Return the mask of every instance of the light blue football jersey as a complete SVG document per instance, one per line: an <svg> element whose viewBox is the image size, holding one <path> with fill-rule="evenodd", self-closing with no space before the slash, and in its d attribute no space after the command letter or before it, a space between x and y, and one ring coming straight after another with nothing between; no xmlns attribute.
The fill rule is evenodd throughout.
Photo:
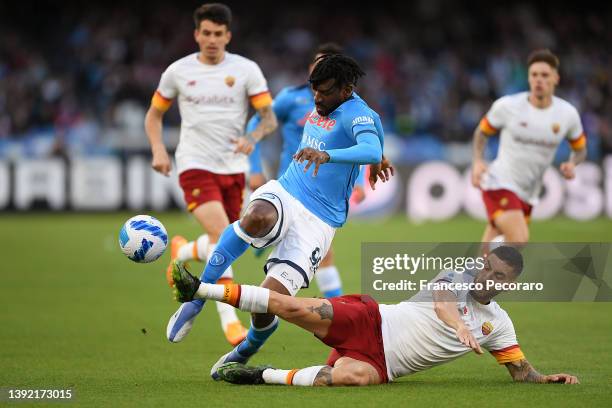
<svg viewBox="0 0 612 408"><path fill-rule="evenodd" d="M346 221L349 205L349 200L360 169L360 164L328 163L321 165L317 176L313 177L314 164L305 174L303 169L307 162L301 163L292 161L283 175L279 178L279 182L288 192L302 203L306 208L328 224L336 228L341 227ZM368 106L357 94L353 93L351 97L337 108L326 118L320 117L313 108L307 119L300 144L297 150L308 147L322 151L326 150L351 148L357 144L356 138L361 134L370 133L377 136L382 150L384 146L384 134L379 115Z"/></svg>

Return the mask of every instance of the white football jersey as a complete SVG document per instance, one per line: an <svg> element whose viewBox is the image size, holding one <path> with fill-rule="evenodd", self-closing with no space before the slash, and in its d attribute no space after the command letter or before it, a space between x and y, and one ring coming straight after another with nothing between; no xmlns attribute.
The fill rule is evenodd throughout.
<svg viewBox="0 0 612 408"><path fill-rule="evenodd" d="M382 321L382 332L385 358L389 380L428 369L434 366L448 362L472 351L460 342L453 329L440 320L434 312L433 291L421 291L409 300L393 305L379 305ZM507 313L493 300L485 306L473 299L468 291L453 291L458 299L457 308L464 322L481 346L492 353L500 364L519 360L525 358L518 345L513 325ZM466 283L473 282L472 274L443 271L431 282L444 281L457 283L462 282Z"/></svg>
<svg viewBox="0 0 612 408"><path fill-rule="evenodd" d="M219 174L234 174L248 171L249 165L247 155L234 153L235 145L231 142L244 134L245 127L250 101L256 109L272 102L264 76L256 63L244 57L226 52L224 58L219 64L210 65L200 62L196 53L187 56L171 64L162 75L159 85L151 103L160 109L166 110L173 99L177 98L181 119L180 139L175 154L178 173L191 169L203 169Z"/></svg>
<svg viewBox="0 0 612 408"><path fill-rule="evenodd" d="M578 112L569 102L554 96L551 105L544 109L535 108L528 100L529 92L523 92L497 99L479 125L484 134L491 135L500 130L500 143L497 157L490 165L481 182L483 190L507 189L515 193L518 197L532 205L537 203L541 188L544 173L553 161L558 146L566 138L573 149L582 149L586 142Z"/></svg>

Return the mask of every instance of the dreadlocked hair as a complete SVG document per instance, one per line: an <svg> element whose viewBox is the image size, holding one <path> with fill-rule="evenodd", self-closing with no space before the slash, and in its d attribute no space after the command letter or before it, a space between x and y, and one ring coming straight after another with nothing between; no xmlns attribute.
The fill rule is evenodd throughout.
<svg viewBox="0 0 612 408"><path fill-rule="evenodd" d="M315 61L315 66L309 78L309 82L315 86L330 79L335 79L335 87L343 87L349 85L357 85L358 79L366 74L361 68L356 61L350 57L342 54L327 54L322 56Z"/></svg>

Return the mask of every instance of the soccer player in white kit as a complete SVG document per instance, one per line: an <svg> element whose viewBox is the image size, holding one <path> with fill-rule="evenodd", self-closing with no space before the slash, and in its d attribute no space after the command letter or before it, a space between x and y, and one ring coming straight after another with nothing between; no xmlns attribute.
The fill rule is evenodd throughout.
<svg viewBox="0 0 612 408"><path fill-rule="evenodd" d="M528 223L532 208L538 201L544 173L553 161L557 148L563 140L567 139L572 149L572 153L568 160L560 165L560 171L564 178L569 180L575 178L575 167L587 158L586 139L578 112L570 103L553 95L559 82L559 60L550 50L535 50L528 58L528 73L529 91L503 97L494 102L474 133L473 150L472 184L481 189L489 220L481 242L489 242L502 234L505 241L521 244L527 242L529 237ZM487 137L500 131L500 143L497 157L488 167L483 158Z"/></svg>
<svg viewBox="0 0 612 408"><path fill-rule="evenodd" d="M299 369L283 370L266 367L250 367L234 362L224 364L216 370L220 378L226 381L239 384L277 384L307 386L330 385L369 385L390 382L399 377L426 370L437 365L449 362L472 351L482 355L484 349L489 351L501 365L505 365L513 379L520 382L577 384L577 377L564 373L548 375L539 374L526 359L518 343L513 324L509 316L492 298L500 292L494 288L487 290L486 281L492 281L496 284L508 284L515 281L523 269L523 257L514 247L500 246L490 252L482 270L462 273L442 270L432 282L440 285L452 283L457 287L467 287L472 283L482 283L483 290L457 290L453 288L419 292L410 300L392 305L380 305L367 295L349 295L329 299L297 298L281 294L265 288L246 285L218 285L202 283L188 272L181 263L175 263L173 272L176 299L183 302L198 298L222 301L246 311L261 313L272 313L312 333L324 343L333 348L326 364Z"/></svg>
<svg viewBox="0 0 612 408"><path fill-rule="evenodd" d="M145 119L145 128L153 153L152 168L168 177L171 167L171 162L162 139L162 118L174 99L177 99L182 122L179 142L175 155L179 180L187 206L207 233L191 242L180 236L175 236L171 243L171 258L185 261L195 259L205 261L214 250L220 235L225 228L240 217L245 183L245 172L249 170L248 156L252 151L256 142L274 131L277 125L266 80L257 64L249 59L224 51L231 38L231 10L223 4L211 3L200 6L194 13L194 38L199 47L199 51L178 60L169 66L163 74ZM226 338L234 346L246 337L246 331L238 319L234 309L218 302L217 306ZM176 343L184 338L179 328L183 326L180 314L168 324L167 338ZM262 118L260 124L249 134L245 134L245 126L250 102ZM220 280L230 283L234 275L229 268ZM167 276L169 282L172 268L169 264ZM192 304L184 307L197 307Z"/></svg>

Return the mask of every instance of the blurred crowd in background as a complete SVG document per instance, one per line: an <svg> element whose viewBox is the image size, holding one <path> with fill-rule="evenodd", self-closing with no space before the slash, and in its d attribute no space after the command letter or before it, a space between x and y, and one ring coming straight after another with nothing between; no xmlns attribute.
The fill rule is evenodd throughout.
<svg viewBox="0 0 612 408"><path fill-rule="evenodd" d="M469 144L474 128L495 98L527 89L525 60L531 49L550 48L561 60L561 82L557 94L577 106L589 138L590 158L595 161L612 152L612 29L612 9L606 6L577 8L527 4L423 0L363 8L353 3L338 2L318 7L308 3L291 4L226 2L234 11L233 39L227 50L249 57L260 65L274 94L284 86L305 83L312 51L320 42L335 41L360 62L367 73L357 90L382 117L387 134L395 136L394 149L401 150L403 159L445 158L449 146L458 146L469 161ZM42 3L36 8L3 2L0 6L0 157L48 152L52 154L81 154L115 151L119 145L106 143L112 132L146 142L142 121L163 70L173 61L197 50L193 37L192 12L201 2L143 2L114 4L95 2L91 3ZM164 119L167 126L178 126L181 120L175 107ZM47 141L25 149L14 144L39 137Z"/></svg>

